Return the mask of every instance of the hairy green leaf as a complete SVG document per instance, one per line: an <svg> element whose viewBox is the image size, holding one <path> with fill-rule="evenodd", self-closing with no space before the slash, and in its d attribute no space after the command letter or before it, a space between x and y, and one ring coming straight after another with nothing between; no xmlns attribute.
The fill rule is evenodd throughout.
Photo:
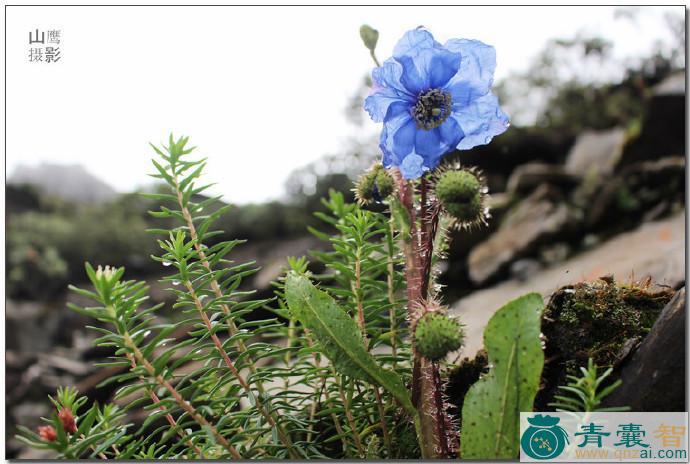
<svg viewBox="0 0 690 464"><path fill-rule="evenodd" d="M313 333L316 339L320 342L327 357L331 360L338 371L349 376L374 383L388 390L404 408L413 415L416 413L408 392L398 374L381 367L364 347L360 331L356 324L336 303L331 296L315 287L307 277L292 272L287 275L285 291L289 308L296 318Z"/></svg>
<svg viewBox="0 0 690 464"><path fill-rule="evenodd" d="M489 356L490 371L470 388L465 398L462 413L462 457L466 459L516 459L519 449L519 416L521 411L531 411L540 380L544 359L540 341L540 318L543 307L542 297L535 293L530 293L510 302L497 311L489 322L484 332L484 344Z"/></svg>

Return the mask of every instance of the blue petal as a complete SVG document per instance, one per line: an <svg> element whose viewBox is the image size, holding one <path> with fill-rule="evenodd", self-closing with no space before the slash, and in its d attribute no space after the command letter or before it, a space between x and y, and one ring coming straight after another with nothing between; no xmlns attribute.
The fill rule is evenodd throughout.
<svg viewBox="0 0 690 464"><path fill-rule="evenodd" d="M445 50L437 50L431 57L428 63L427 69L429 76L429 80L430 88L439 88L445 86L453 76L457 74L461 65L461 55L457 53L453 53ZM426 54L421 54L420 57L422 57Z"/></svg>
<svg viewBox="0 0 690 464"><path fill-rule="evenodd" d="M423 28L419 27L405 33L402 38L398 41L393 51L393 57L399 57L404 55L408 55L414 57L421 50L441 47L441 44L436 41L430 32Z"/></svg>
<svg viewBox="0 0 690 464"><path fill-rule="evenodd" d="M373 121L378 122L382 122L386 119L390 109L392 106L398 103L404 103L408 108L410 104L388 89L383 89L383 90L375 93L367 97L364 102L364 108L368 113Z"/></svg>
<svg viewBox="0 0 690 464"><path fill-rule="evenodd" d="M415 95L431 88L439 88L445 86L453 76L457 74L461 63L460 54L449 52L441 47L437 48L420 50L414 57L407 55L394 58L402 65L403 71L400 80L407 90Z"/></svg>
<svg viewBox="0 0 690 464"><path fill-rule="evenodd" d="M430 32L422 28L419 28L406 32L396 45L393 54L394 59L400 63L404 70L400 80L407 90L415 94L430 88L442 87L458 72L460 65L460 53L448 50L435 40Z"/></svg>
<svg viewBox="0 0 690 464"><path fill-rule="evenodd" d="M456 75L452 77L445 87L452 94L454 106L458 104L465 105L474 99L485 94L490 90L496 65L496 55L494 47L477 40L459 39L451 39L444 44L447 49L461 55L461 61L459 69Z"/></svg>
<svg viewBox="0 0 690 464"><path fill-rule="evenodd" d="M403 177L408 180L413 179L419 178L424 172L423 164L425 160L420 156L416 154L410 154L405 157L400 165L400 170Z"/></svg>
<svg viewBox="0 0 690 464"><path fill-rule="evenodd" d="M487 142L508 128L508 118L500 109L497 99L490 91L496 64L494 48L479 41L453 38L442 47L427 30L419 28L405 34L395 47L393 57L372 72L373 90L364 105L374 121L384 123L379 145L383 153L383 163L385 167L398 166L406 179L413 179L422 175L424 171L435 168L443 156L455 149L468 149ZM431 130L419 129L411 116L411 110L419 94L431 88L441 88L451 93L453 103L451 116L440 126Z"/></svg>
<svg viewBox="0 0 690 464"><path fill-rule="evenodd" d="M445 155L453 151L464 137L465 135L458 123L450 116L438 129L441 136L441 141L443 153L437 158L433 158L429 160L429 167L432 169L436 167L440 162L441 158Z"/></svg>
<svg viewBox="0 0 690 464"><path fill-rule="evenodd" d="M452 118L450 117L438 128L440 132L442 143L449 147L447 151L453 150L457 145L464 137L465 135L462 129L458 123Z"/></svg>
<svg viewBox="0 0 690 464"><path fill-rule="evenodd" d="M471 104L458 110L454 110L451 116L458 124L466 136L457 144L457 149L464 150L477 146L489 143L493 137L502 133L507 129L509 125L508 118L500 108L497 97L491 93L487 94L474 100Z"/></svg>
<svg viewBox="0 0 690 464"><path fill-rule="evenodd" d="M436 157L441 155L441 136L437 127L430 130L425 130L421 129L416 131L415 144L415 151L419 154L425 157Z"/></svg>
<svg viewBox="0 0 690 464"><path fill-rule="evenodd" d="M386 147L387 133L387 129L384 124L380 137L379 146L383 154L382 159L382 165L387 169L393 166L396 166L400 163L396 161L393 155Z"/></svg>
<svg viewBox="0 0 690 464"><path fill-rule="evenodd" d="M403 70L402 66L393 59L389 59L380 67L375 68L372 73L372 83L373 81L372 93L365 99L364 108L375 122L381 122L385 119L390 106L394 103L402 101L413 102L414 98L405 88L400 80Z"/></svg>
<svg viewBox="0 0 690 464"><path fill-rule="evenodd" d="M411 118L408 117L406 122L398 128L398 130L394 132L392 137L393 141L393 150L399 157L403 157L412 151L415 144L415 137L418 132L415 121Z"/></svg>
<svg viewBox="0 0 690 464"><path fill-rule="evenodd" d="M401 65L403 69L403 73L400 80L406 89L411 93L415 95L428 88L428 76L421 70L417 66L417 64L413 58L408 56L402 56L395 58Z"/></svg>
<svg viewBox="0 0 690 464"><path fill-rule="evenodd" d="M457 122L452 118L448 118L440 127L429 130L418 130L415 139L415 152L421 155L425 158L425 167L432 169L438 166L442 157L455 149L458 144L464 137L464 133Z"/></svg>
<svg viewBox="0 0 690 464"><path fill-rule="evenodd" d="M469 105L476 99L487 94L490 90L484 86L474 86L470 81L459 81L461 82L456 82L447 86L445 90L451 94L452 100L452 105L454 109L460 109Z"/></svg>
<svg viewBox="0 0 690 464"><path fill-rule="evenodd" d="M392 117L386 119L380 141L380 146L385 156L383 157L389 159L392 165L398 166L407 155L412 152L414 145L414 133L416 130L416 126L407 108L401 104L397 103L391 106L389 113Z"/></svg>

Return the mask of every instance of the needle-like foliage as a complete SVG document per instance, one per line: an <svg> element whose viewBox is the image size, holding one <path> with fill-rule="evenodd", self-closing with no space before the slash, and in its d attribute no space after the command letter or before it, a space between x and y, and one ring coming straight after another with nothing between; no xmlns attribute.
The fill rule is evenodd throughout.
<svg viewBox="0 0 690 464"><path fill-rule="evenodd" d="M241 240L218 240L224 232L212 229L215 221L230 210L230 205L218 207L220 198L201 195L211 186L200 182L206 160L192 158L187 138L173 139L164 148L155 147L154 176L167 184L170 192L145 194L162 205L149 213L170 227L149 230L159 236L160 253L152 256L167 274L163 279L177 301L169 308L146 305L148 288L145 283L124 280L125 269L85 267L94 290L71 287L74 292L95 302L92 307L69 306L99 321L91 328L101 333L95 344L112 349L113 356L101 366L121 368L119 372L102 383L119 385L113 404L83 409L87 397L76 398L71 410L80 425L77 433L66 433L58 418L46 419L58 432L55 441L23 428L21 440L42 449L52 449L65 458L187 458L191 459L246 458L296 459L321 458L408 457L415 450L413 421L389 392L370 382L341 373L320 351L321 345L286 306L283 281L277 282L275 299L258 299L241 282L258 270L253 262L235 262L230 256ZM333 251L314 254L315 263L326 269L322 287L356 321L364 348L381 368L393 368L409 382L409 346L406 342L404 286L395 234L388 217L344 202L342 195L334 192L326 203L330 214L318 214L335 233L311 232L331 244ZM309 276L305 258L288 260L290 271ZM132 421L138 411L145 412L144 420Z"/></svg>

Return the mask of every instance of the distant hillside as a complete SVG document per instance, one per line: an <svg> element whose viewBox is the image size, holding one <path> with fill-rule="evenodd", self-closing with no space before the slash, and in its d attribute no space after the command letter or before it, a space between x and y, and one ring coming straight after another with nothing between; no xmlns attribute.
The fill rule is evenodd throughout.
<svg viewBox="0 0 690 464"><path fill-rule="evenodd" d="M8 184L18 185L23 184L31 184L45 194L58 196L65 199L86 203L98 203L109 200L115 197L117 193L112 187L89 172L82 165L64 165L44 163L37 166L28 166L22 165L18 166L8 180Z"/></svg>

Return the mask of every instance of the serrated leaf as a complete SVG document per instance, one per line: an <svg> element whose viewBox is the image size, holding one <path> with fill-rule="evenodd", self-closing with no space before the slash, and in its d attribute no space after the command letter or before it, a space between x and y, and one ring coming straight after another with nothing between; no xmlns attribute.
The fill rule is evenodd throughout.
<svg viewBox="0 0 690 464"><path fill-rule="evenodd" d="M398 374L390 370L382 368L364 347L360 331L355 322L339 307L331 296L315 287L307 277L291 272L286 277L285 292L288 306L295 317L310 330L323 347L324 354L331 360L336 370L349 376L376 384L386 389L409 412L415 416L416 411L411 402L410 396Z"/></svg>
<svg viewBox="0 0 690 464"><path fill-rule="evenodd" d="M519 419L521 411L532 411L534 398L538 389L544 360L540 339L541 313L544 305L540 294L530 293L508 303L496 312L489 322L484 332L484 344L489 356L490 371L472 386L465 397L462 413L462 458L467 459L516 459L519 451Z"/></svg>

